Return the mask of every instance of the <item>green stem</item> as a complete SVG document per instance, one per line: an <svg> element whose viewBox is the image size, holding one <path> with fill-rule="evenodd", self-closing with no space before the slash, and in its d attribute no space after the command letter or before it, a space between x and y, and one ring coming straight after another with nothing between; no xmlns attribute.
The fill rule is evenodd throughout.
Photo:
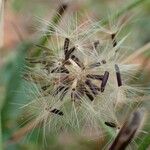
<svg viewBox="0 0 150 150"><path fill-rule="evenodd" d="M113 15L112 14L112 19L114 19L122 15L126 12L127 12L137 6L146 1L148 0L135 0L135 1L124 7L117 13ZM106 19L105 19L101 22L103 25L108 24L109 21L107 17Z"/></svg>
<svg viewBox="0 0 150 150"><path fill-rule="evenodd" d="M2 144L2 135L1 122L1 113L0 115L0 150L2 150L3 149Z"/></svg>

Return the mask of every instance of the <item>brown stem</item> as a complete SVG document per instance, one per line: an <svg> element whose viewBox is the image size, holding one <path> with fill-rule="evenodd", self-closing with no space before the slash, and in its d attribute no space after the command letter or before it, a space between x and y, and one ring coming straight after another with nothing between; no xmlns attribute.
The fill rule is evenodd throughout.
<svg viewBox="0 0 150 150"><path fill-rule="evenodd" d="M144 113L143 112L142 110L138 110L134 112L133 113L126 122L125 122L120 130L120 131L115 139L111 145L109 149L110 150L125 150L125 149L130 143L133 139L135 135L135 134L139 128L142 122Z"/></svg>

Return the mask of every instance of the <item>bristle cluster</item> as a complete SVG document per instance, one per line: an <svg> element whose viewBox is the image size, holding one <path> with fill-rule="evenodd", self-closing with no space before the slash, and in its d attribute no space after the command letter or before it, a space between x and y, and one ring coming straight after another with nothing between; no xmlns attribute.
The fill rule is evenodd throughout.
<svg viewBox="0 0 150 150"><path fill-rule="evenodd" d="M102 65L106 64L106 61L102 60L101 62L95 62L85 66L84 64L85 62L84 61L79 59L74 52L78 49L74 46L70 48L70 40L69 38L65 38L63 49L64 55L64 57L58 65L51 70L50 74L57 74L58 77L55 77L55 80L59 81L59 84L57 81L55 85L54 84L55 89L53 95L54 96L59 95L57 94L61 93L60 98L62 101L68 91L71 91L70 98L71 100L79 102L80 99L85 96L90 100L93 101L95 97L105 90L105 88L109 79L109 71L105 71L102 75L100 71L95 74L92 69L100 69ZM116 74L116 78L118 82L118 86L122 86L121 75L118 65L115 65ZM96 49L99 43L97 40L94 44L95 49ZM97 80L96 83L93 83L94 80ZM44 86L44 91L46 87L48 87L49 86ZM75 73L72 71L74 69Z"/></svg>
<svg viewBox="0 0 150 150"><path fill-rule="evenodd" d="M123 56L120 45L124 42L125 37L119 41L116 34L112 34L112 32L107 32L107 30L99 26L97 22L90 25L82 24L70 32L64 32L60 27L56 28L56 34L54 34L49 47L40 46L44 53L38 58L28 58L26 59L29 64L35 65L24 78L28 81L32 81L38 89L36 101L39 106L32 108L40 110L35 112L40 119L46 120L50 125L55 127L63 124L64 127L81 128L81 130L89 125L94 126L95 129L99 128L99 122L103 122L103 125L110 127L114 129L119 129L117 124L118 120L116 113L122 106L127 104L133 97L133 95L136 96L137 90L129 85L128 80L131 80L131 71L134 66L120 63ZM107 41L103 41L104 34L109 34ZM57 121L57 116L61 116L59 118Z"/></svg>

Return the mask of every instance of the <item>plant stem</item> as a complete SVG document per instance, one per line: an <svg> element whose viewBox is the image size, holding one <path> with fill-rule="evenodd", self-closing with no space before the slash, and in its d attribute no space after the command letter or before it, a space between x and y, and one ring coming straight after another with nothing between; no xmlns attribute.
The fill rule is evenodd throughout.
<svg viewBox="0 0 150 150"><path fill-rule="evenodd" d="M0 150L2 150L3 149L2 144L2 135L1 122L1 113L0 115Z"/></svg>
<svg viewBox="0 0 150 150"><path fill-rule="evenodd" d="M144 110L140 109L132 113L124 123L118 134L113 142L110 147L109 150L125 150L126 148L130 143L133 139L135 135L135 134L138 130L142 123L144 116Z"/></svg>

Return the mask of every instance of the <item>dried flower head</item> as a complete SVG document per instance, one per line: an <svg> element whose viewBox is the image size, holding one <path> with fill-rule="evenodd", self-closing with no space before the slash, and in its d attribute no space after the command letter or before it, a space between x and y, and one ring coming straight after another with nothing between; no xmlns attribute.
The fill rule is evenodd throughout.
<svg viewBox="0 0 150 150"><path fill-rule="evenodd" d="M28 109L31 108L31 112L36 120L37 123L42 122L45 132L45 127L49 128L50 132L66 130L80 131L81 134L86 130L93 129L99 134L101 127L109 126L118 129L115 124L118 123L117 114L118 110L124 105L137 100L136 97L140 89L130 85L130 81L134 75L137 66L132 64L123 64L122 61L128 54L128 50L123 47L123 44L127 36L119 40L119 36L120 28L115 29L115 32L106 26L102 26L100 22L87 21L78 25L77 19L73 20L62 22L60 26L56 27L52 24L51 25L55 28L55 32L49 40L49 46L37 45L38 47L42 49L42 53L40 57L36 58L25 58L29 64L29 72L25 74L24 78L28 81L32 82L36 88L35 96L33 101L26 105ZM35 64L33 69L30 64Z"/></svg>

